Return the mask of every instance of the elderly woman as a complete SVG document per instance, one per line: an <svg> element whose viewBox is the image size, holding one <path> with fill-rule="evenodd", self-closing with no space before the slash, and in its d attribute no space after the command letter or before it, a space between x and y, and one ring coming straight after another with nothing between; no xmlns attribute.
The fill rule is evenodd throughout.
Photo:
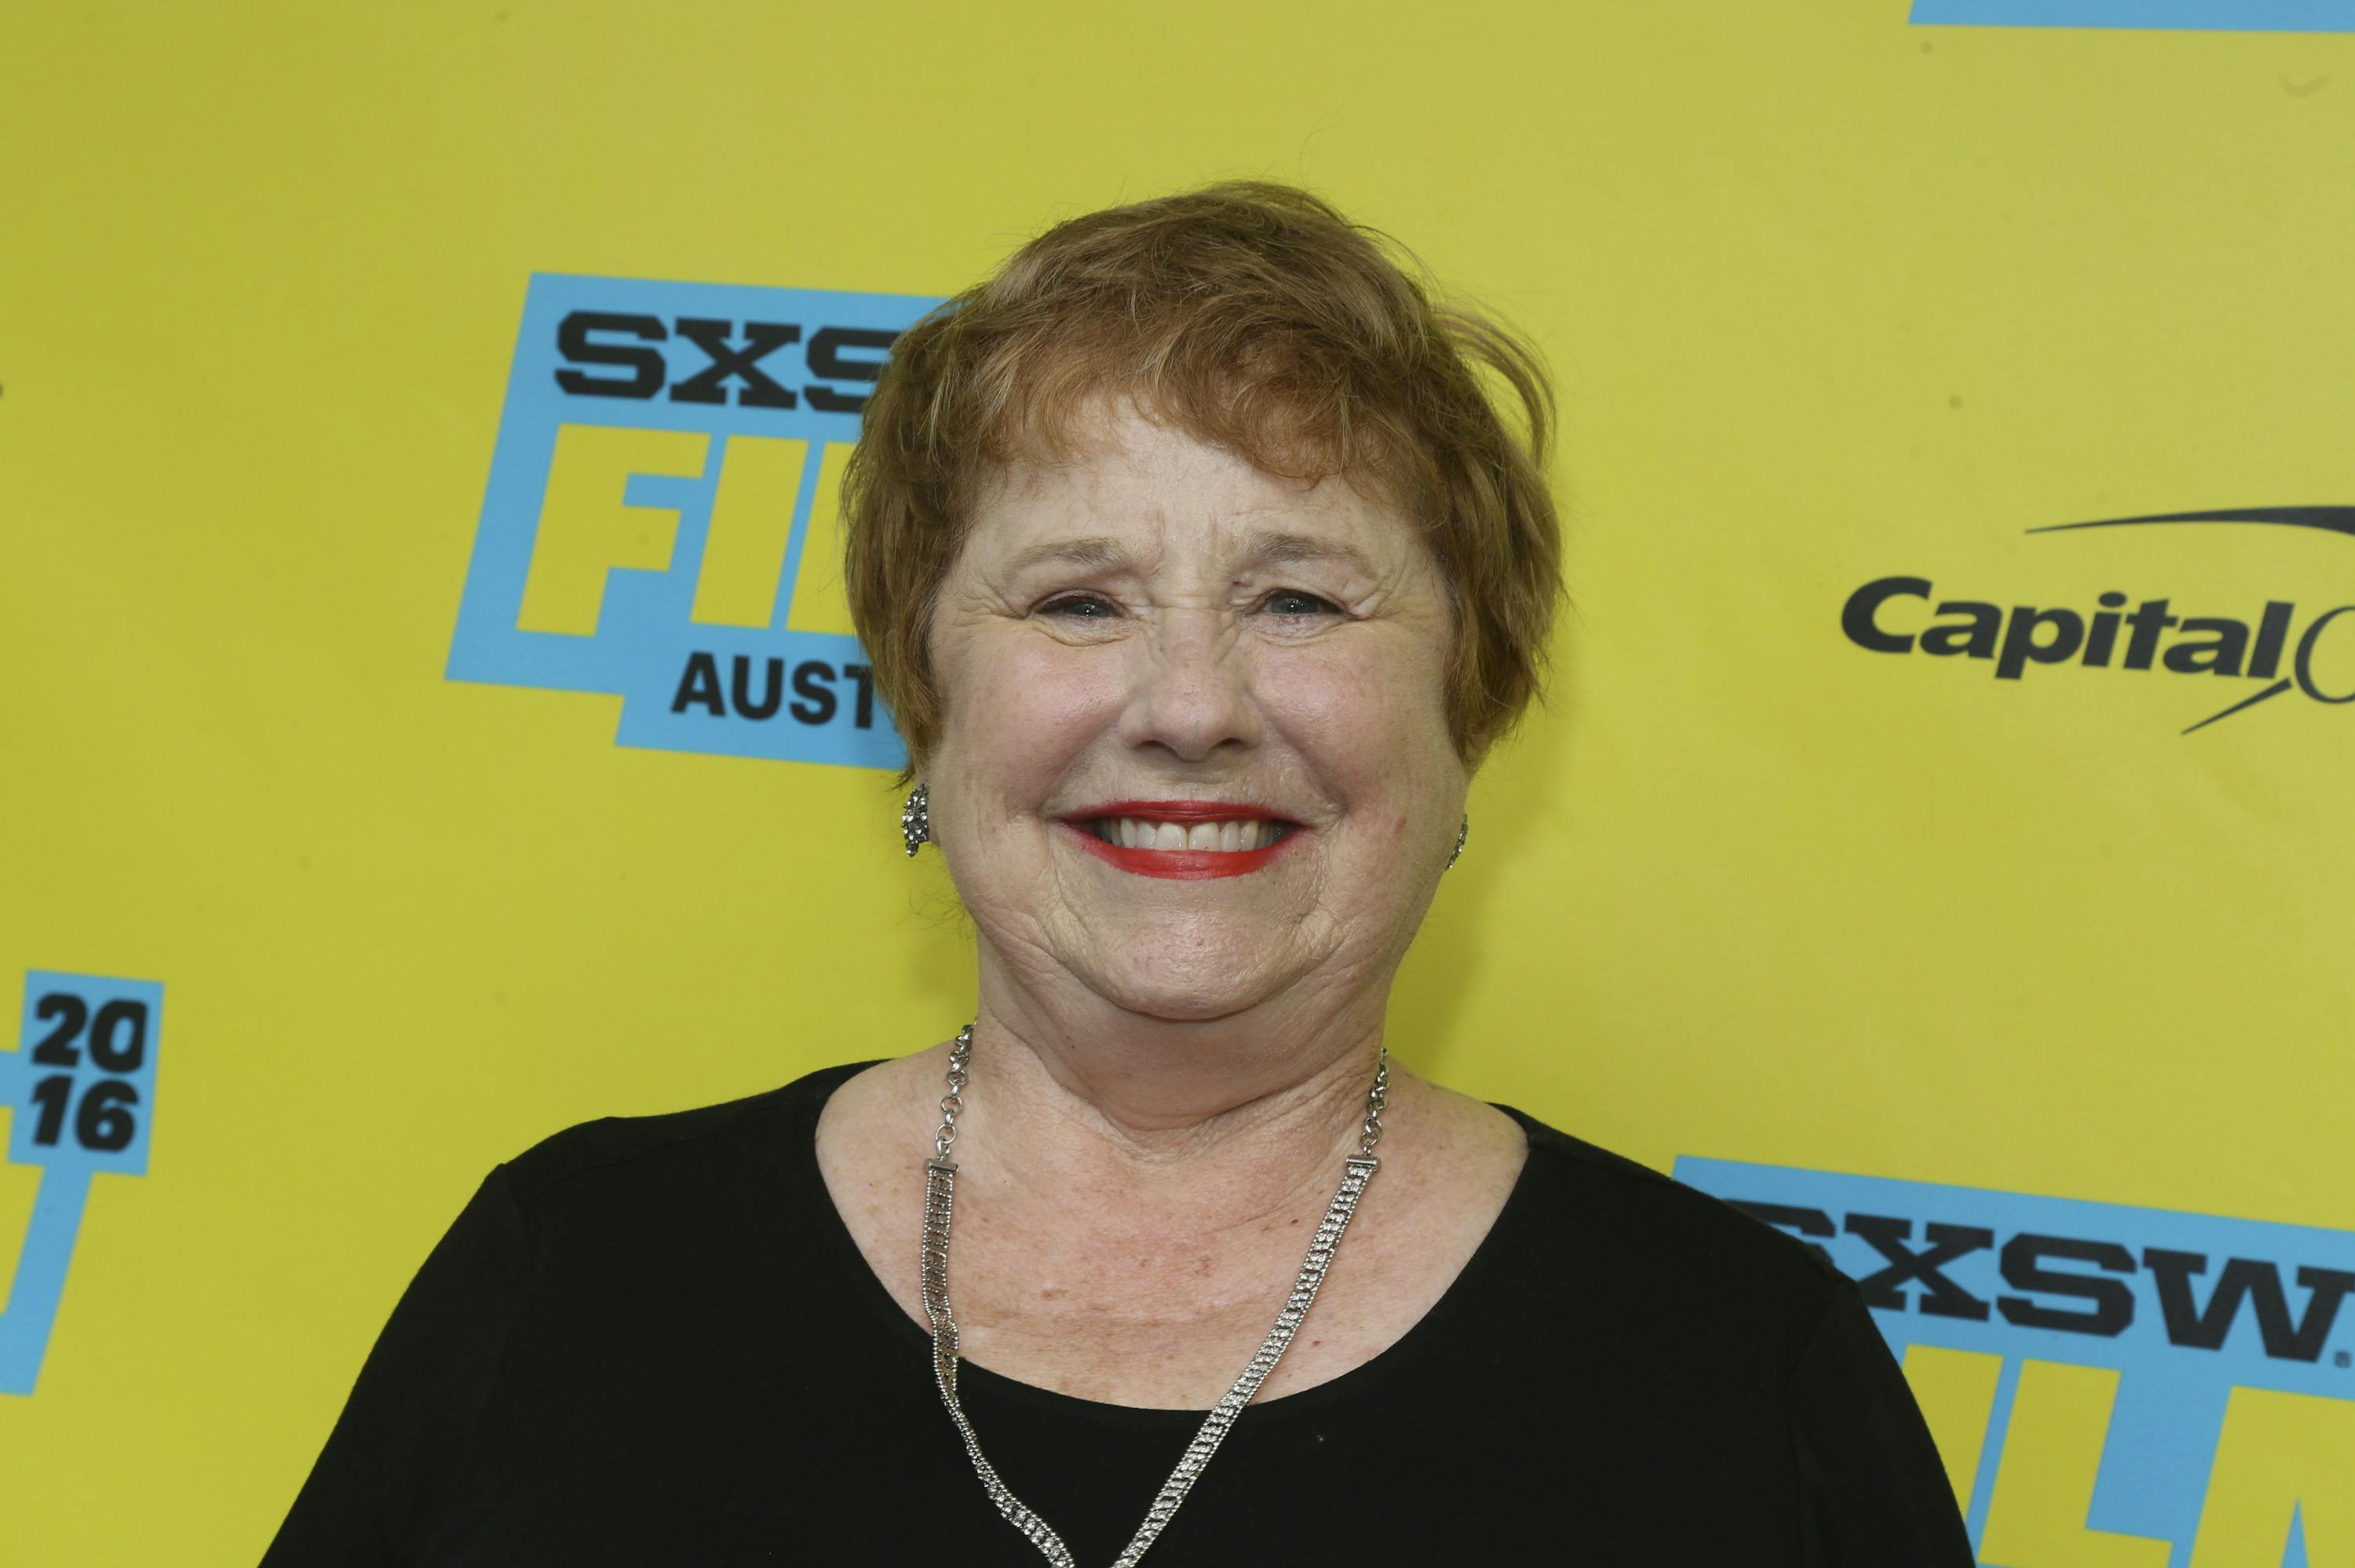
<svg viewBox="0 0 2355 1568"><path fill-rule="evenodd" d="M1386 1056L1383 1013L1395 972L1465 835L1467 780L1530 697L1558 587L1558 534L1542 472L1550 395L1529 351L1480 318L1436 306L1369 234L1298 190L1239 183L1092 215L1057 227L900 338L869 406L847 488L848 579L858 626L911 757L906 847L935 844L978 933L976 1015L953 1040L895 1060L833 1068L732 1105L573 1128L494 1171L399 1304L266 1562L271 1564L1135 1563L1189 1563L1967 1564L1972 1558L1939 1457L1855 1287L1798 1243L1712 1199L1536 1120L1422 1080Z"/></svg>

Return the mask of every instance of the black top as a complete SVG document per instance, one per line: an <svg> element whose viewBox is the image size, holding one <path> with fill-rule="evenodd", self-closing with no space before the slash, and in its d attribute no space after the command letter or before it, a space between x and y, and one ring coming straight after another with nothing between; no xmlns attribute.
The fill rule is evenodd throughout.
<svg viewBox="0 0 2355 1568"><path fill-rule="evenodd" d="M853 1065L720 1107L573 1127L493 1171L400 1300L263 1568L457 1565L954 1564L1033 1568L1046 1560L989 1504L932 1382L928 1340L868 1267L822 1184L813 1136L822 1106ZM1790 1236L1658 1173L1502 1107L1527 1128L1531 1154L1493 1228L1439 1303L1391 1349L1331 1382L1247 1409L1147 1560L1153 1565L1518 1563L1969 1568L1973 1553L1917 1406L1853 1284ZM959 1391L989 1457L1011 1489L1060 1533L1083 1568L1112 1563L1199 1423L1199 1414L1106 1405L1022 1384L965 1362Z"/></svg>

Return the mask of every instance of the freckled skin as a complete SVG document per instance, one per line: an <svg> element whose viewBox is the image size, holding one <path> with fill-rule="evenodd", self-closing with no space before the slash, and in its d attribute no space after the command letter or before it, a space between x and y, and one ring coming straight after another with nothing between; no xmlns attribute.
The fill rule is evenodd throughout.
<svg viewBox="0 0 2355 1568"><path fill-rule="evenodd" d="M1450 740L1444 691L1454 614L1437 566L1409 519L1337 480L1304 487L1119 408L1102 411L1093 443L1065 465L1016 467L978 499L926 629L944 721L926 768L932 832L978 934L974 1079L959 1125L954 1302L964 1359L1017 1379L1107 1403L1202 1410L1230 1384L1272 1322L1358 1136L1391 984L1452 851L1469 778ZM1500 1209L1527 1153L1518 1127L1492 1107L1420 1079L1393 1057L1379 1182L1370 1187L1305 1335L1260 1393L1263 1402L1337 1376L1394 1342L1444 1291ZM829 1101L816 1134L820 1169L862 1255L913 1320L925 1321L911 1236L948 1051L944 1043L855 1075ZM1188 799L1255 803L1300 826L1263 864L1241 874L1185 882L1134 874L1092 853L1065 816L1112 801Z"/></svg>
<svg viewBox="0 0 2355 1568"><path fill-rule="evenodd" d="M933 832L984 939L985 988L994 963L1007 989L1046 994L1077 986L1125 1010L1168 1019L1213 1019L1295 992L1300 1009L1326 1007L1393 969L1437 885L1469 780L1448 739L1442 682L1453 622L1437 567L1408 519L1335 479L1308 490L1127 412L1111 421L1097 455L1072 467L1017 469L982 499L937 603L929 648L948 709L929 771ZM1205 883L1165 883L1117 871L1071 842L1057 814L1108 800L1188 798L1253 800L1305 825L1306 837L1261 873ZM1347 546L1362 557L1272 561L1253 546L1276 533ZM1095 565L1017 560L1030 549L1073 539L1108 540L1121 558Z"/></svg>

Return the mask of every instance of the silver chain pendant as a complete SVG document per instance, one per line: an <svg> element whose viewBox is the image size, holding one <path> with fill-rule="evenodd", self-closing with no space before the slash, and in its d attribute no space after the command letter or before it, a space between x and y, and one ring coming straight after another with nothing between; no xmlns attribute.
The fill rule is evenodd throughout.
<svg viewBox="0 0 2355 1568"><path fill-rule="evenodd" d="M1314 1236L1286 1302L1266 1337L1237 1379L1209 1412L1113 1568L1133 1568L1165 1529L1241 1414L1273 1371L1304 1322L1367 1185L1380 1166L1372 1150L1381 1136L1380 1114L1386 1107L1387 1048L1380 1050L1357 1156L1346 1159L1342 1181ZM948 1266L956 1165L949 1157L968 1075L973 1024L962 1028L953 1047L933 1159L927 1161L921 1278L923 1304L931 1323L935 1382L981 1482L996 1510L1059 1568L1078 1568L1071 1552L1050 1525L1012 1493L986 1459L957 1395L958 1335L948 1297Z"/></svg>

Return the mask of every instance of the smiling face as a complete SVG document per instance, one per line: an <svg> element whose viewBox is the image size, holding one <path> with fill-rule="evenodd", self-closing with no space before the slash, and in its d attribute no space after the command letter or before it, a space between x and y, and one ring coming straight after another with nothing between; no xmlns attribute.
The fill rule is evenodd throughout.
<svg viewBox="0 0 2355 1568"><path fill-rule="evenodd" d="M1349 996L1379 998L1420 920L1454 842L1468 776L1450 740L1443 683L1452 641L1451 609L1436 563L1406 517L1336 479L1307 488L1122 406L1100 418L1086 454L1067 465L1018 465L979 500L930 623L929 652L945 712L928 772L932 832L985 943L984 961L1029 991L1081 988L1125 1011L1164 1019L1212 1020L1274 1001L1328 1007Z"/></svg>

